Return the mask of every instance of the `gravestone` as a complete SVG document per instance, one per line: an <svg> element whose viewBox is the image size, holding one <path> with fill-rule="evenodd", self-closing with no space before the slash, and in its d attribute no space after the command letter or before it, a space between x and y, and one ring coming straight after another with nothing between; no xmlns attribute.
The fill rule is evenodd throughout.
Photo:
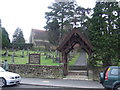
<svg viewBox="0 0 120 90"><path fill-rule="evenodd" d="M23 48L21 57L24 57L24 50Z"/></svg>
<svg viewBox="0 0 120 90"><path fill-rule="evenodd" d="M40 64L40 54L29 54L29 62L27 63L32 64Z"/></svg>
<svg viewBox="0 0 120 90"><path fill-rule="evenodd" d="M14 51L11 57L12 58L11 63L14 64L14 53L15 55Z"/></svg>
<svg viewBox="0 0 120 90"><path fill-rule="evenodd" d="M27 57L29 54L29 48L27 48Z"/></svg>

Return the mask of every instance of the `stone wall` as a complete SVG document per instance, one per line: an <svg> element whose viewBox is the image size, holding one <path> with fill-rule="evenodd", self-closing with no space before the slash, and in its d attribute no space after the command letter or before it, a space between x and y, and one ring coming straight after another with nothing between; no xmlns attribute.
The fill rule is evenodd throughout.
<svg viewBox="0 0 120 90"><path fill-rule="evenodd" d="M19 74L23 77L31 77L46 78L62 78L63 76L63 67L61 66L45 66L37 65L33 65L25 64L27 65L23 64L9 64L9 71L14 72Z"/></svg>
<svg viewBox="0 0 120 90"><path fill-rule="evenodd" d="M106 68L104 67L96 67L89 70L93 71L92 72L92 78L93 80L97 80L98 81L99 80L99 76L100 72L104 72Z"/></svg>

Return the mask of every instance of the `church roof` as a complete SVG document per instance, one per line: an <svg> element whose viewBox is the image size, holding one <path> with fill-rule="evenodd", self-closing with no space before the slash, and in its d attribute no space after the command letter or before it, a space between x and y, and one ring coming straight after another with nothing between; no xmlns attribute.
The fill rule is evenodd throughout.
<svg viewBox="0 0 120 90"><path fill-rule="evenodd" d="M48 32L44 30L32 29L31 34L34 34L34 39L37 39L35 40L39 39L44 40L48 40Z"/></svg>

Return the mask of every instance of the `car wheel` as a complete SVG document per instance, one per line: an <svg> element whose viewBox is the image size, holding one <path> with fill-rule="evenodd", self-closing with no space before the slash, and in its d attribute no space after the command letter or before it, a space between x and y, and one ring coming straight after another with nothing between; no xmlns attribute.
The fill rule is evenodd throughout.
<svg viewBox="0 0 120 90"><path fill-rule="evenodd" d="M2 86L6 86L6 81L3 77L2 80Z"/></svg>
<svg viewBox="0 0 120 90"><path fill-rule="evenodd" d="M115 90L120 90L120 85L116 85L114 89Z"/></svg>

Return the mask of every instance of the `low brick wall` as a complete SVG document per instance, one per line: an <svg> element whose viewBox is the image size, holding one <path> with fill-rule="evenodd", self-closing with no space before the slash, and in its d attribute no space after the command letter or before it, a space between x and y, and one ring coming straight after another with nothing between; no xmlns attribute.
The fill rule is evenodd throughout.
<svg viewBox="0 0 120 90"><path fill-rule="evenodd" d="M19 74L23 77L30 77L45 78L62 78L63 76L63 67L61 66L45 66L37 65L33 65L25 64L27 65L23 64L9 64L9 71L14 72Z"/></svg>

